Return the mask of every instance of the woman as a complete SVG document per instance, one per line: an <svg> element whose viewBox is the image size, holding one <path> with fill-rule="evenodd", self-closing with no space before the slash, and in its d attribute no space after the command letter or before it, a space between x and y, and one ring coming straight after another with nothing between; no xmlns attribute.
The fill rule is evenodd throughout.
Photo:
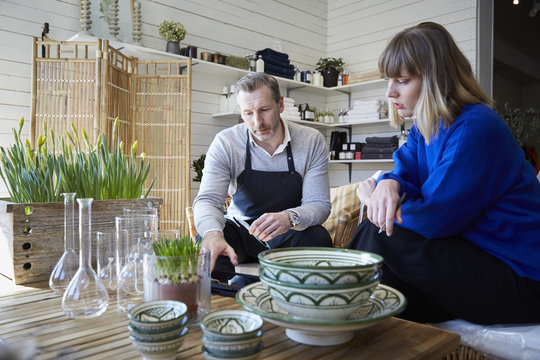
<svg viewBox="0 0 540 360"><path fill-rule="evenodd" d="M363 182L357 191L360 200L366 204L369 221L361 222L349 247L378 253L385 258L382 282L401 290L408 299L408 306L401 316L407 319L420 322L438 322L458 318L481 324L540 322L540 185L532 168L503 120L487 106L492 102L476 81L469 63L445 28L438 24L426 22L400 32L389 43L379 59L379 70L389 79L387 95L393 102L393 122L397 125L407 117L415 118L407 143L394 153L394 170L382 176L377 183L372 179ZM398 199L405 193L405 201L396 209Z"/></svg>

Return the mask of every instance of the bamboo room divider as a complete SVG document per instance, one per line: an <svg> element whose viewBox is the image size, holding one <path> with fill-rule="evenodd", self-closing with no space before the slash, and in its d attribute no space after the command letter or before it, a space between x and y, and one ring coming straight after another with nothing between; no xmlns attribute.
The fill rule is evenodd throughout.
<svg viewBox="0 0 540 360"><path fill-rule="evenodd" d="M188 235L188 225L185 219L185 208L190 206L190 147L191 59L173 60L139 61L134 57L128 57L110 46L107 40L99 39L95 42L67 42L39 41L34 37L31 118L31 140L34 145L45 124L58 135L63 134L73 124L79 131L83 128L87 131L90 141L94 142L100 133L104 133L111 140L113 119L119 118L119 139L129 145L138 140L138 154L144 153L151 165L147 187L155 173L158 177L149 195L163 198L163 204L160 209L160 229L177 229ZM130 151L129 146L124 146L125 151Z"/></svg>

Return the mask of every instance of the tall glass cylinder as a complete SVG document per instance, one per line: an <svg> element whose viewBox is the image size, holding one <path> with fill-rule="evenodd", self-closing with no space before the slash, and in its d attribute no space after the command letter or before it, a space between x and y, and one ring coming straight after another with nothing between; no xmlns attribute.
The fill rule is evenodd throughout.
<svg viewBox="0 0 540 360"><path fill-rule="evenodd" d="M115 293L117 284L116 254L116 232L96 232L97 248L97 271L98 275L108 290L110 294Z"/></svg>
<svg viewBox="0 0 540 360"><path fill-rule="evenodd" d="M62 308L65 314L69 317L78 319L93 318L101 315L108 308L108 294L106 288L91 266L91 210L92 198L86 198L84 199L77 199L79 206L79 243L80 247L79 260L79 268L64 293L62 300Z"/></svg>
<svg viewBox="0 0 540 360"><path fill-rule="evenodd" d="M152 243L157 238L158 228L158 217L155 215L124 215L116 217L116 251L117 255L116 259L117 271L117 307L123 311L127 311L139 303L143 301L143 265L142 261L144 253L153 253L152 247Z"/></svg>
<svg viewBox="0 0 540 360"><path fill-rule="evenodd" d="M79 259L75 249L74 215L74 205L75 193L63 193L64 199L64 251L51 273L49 280L49 285L52 290L57 293L63 293L75 275L79 265Z"/></svg>

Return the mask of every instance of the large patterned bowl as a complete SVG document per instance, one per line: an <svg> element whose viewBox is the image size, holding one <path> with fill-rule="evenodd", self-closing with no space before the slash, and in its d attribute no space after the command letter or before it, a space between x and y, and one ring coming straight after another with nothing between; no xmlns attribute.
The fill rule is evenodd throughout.
<svg viewBox="0 0 540 360"><path fill-rule="evenodd" d="M270 279L264 276L260 276L261 281L268 291L270 295L280 308L302 319L307 319L329 321L344 320L352 313L363 305L369 299L373 292L380 282L378 276L375 280L357 285L346 284L340 285L319 285L289 284Z"/></svg>
<svg viewBox="0 0 540 360"><path fill-rule="evenodd" d="M263 251L258 256L263 273L269 279L286 283L331 285L344 284L358 284L372 281L378 274L383 263L383 258L376 254L368 252L348 249L307 247L299 247L295 248L280 248Z"/></svg>

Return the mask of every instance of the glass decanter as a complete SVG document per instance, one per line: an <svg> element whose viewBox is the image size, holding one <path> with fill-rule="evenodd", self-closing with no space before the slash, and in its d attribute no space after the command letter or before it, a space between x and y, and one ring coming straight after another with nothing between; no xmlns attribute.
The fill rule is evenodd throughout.
<svg viewBox="0 0 540 360"><path fill-rule="evenodd" d="M107 289L91 266L91 210L92 198L77 199L79 206L79 241L80 245L79 268L64 293L62 300L62 308L65 314L69 317L79 319L93 318L101 315L107 309L109 299Z"/></svg>
<svg viewBox="0 0 540 360"><path fill-rule="evenodd" d="M63 193L64 199L64 251L62 255L52 271L49 280L49 287L56 293L63 293L67 287L77 271L79 263L79 259L75 249L74 216L74 203L75 193Z"/></svg>

